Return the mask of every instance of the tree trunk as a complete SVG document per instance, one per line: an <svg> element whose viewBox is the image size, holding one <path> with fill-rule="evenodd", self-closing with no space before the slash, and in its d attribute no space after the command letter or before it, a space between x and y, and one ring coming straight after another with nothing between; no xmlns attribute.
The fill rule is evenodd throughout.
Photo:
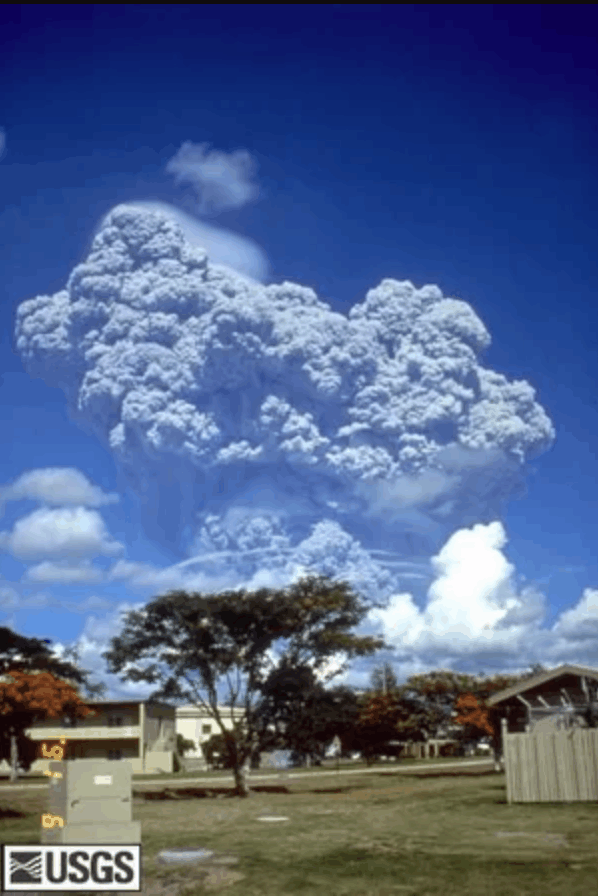
<svg viewBox="0 0 598 896"><path fill-rule="evenodd" d="M15 782L18 778L18 757L17 740L16 735L12 734L11 737L11 758L10 781Z"/></svg>
<svg viewBox="0 0 598 896"><path fill-rule="evenodd" d="M245 798L249 797L250 793L247 781L247 766L245 764L234 767L233 771L237 796Z"/></svg>

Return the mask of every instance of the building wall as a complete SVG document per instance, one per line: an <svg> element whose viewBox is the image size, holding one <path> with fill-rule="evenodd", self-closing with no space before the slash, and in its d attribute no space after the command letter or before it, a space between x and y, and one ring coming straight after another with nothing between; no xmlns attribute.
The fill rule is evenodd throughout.
<svg viewBox="0 0 598 896"><path fill-rule="evenodd" d="M164 704L145 704L145 724L141 736L119 737L119 728L137 727L140 723L140 702L107 705L91 704L98 714L75 720L75 725L62 725L60 719L48 719L37 723L25 732L40 744L40 758L35 760L30 769L30 774L42 774L49 769L50 760L41 756L42 744L46 741L53 746L61 736L68 742L66 758L87 758L126 759L132 763L134 774L143 773L142 744L145 752L145 773L173 772L173 756L176 744L175 708ZM89 739L69 736L75 727L77 732L106 726L114 730L113 736ZM7 774L10 770L10 764L3 759L0 763L0 773Z"/></svg>
<svg viewBox="0 0 598 896"><path fill-rule="evenodd" d="M193 741L195 748L185 752L184 759L203 759L203 754L201 750L201 744L206 742L215 734L220 734L221 730L216 720L212 717L202 707L190 704L176 708L176 733L181 735L186 739ZM225 729L231 730L233 726L229 707L219 707ZM243 709L235 709L234 715L235 719L240 721L243 717Z"/></svg>

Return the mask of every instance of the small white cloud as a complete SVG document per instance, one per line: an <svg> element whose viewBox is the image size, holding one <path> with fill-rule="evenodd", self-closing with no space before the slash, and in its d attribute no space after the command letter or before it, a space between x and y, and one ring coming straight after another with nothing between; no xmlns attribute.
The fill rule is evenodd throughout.
<svg viewBox="0 0 598 896"><path fill-rule="evenodd" d="M0 532L0 547L26 562L47 559L58 561L66 561L99 555L114 556L123 552L123 546L111 539L99 514L81 507L55 509L41 508L15 522L12 532Z"/></svg>
<svg viewBox="0 0 598 896"><path fill-rule="evenodd" d="M209 143L195 144L187 140L166 165L166 171L174 176L177 182L191 187L197 198L197 210L200 215L216 214L222 211L240 208L259 197L259 188L252 180L257 169L256 161L247 150L239 150L229 153L209 149Z"/></svg>
<svg viewBox="0 0 598 896"><path fill-rule="evenodd" d="M25 575L26 581L49 584L91 584L101 582L104 577L102 572L88 564L84 564L76 566L60 564L46 561L29 568Z"/></svg>
<svg viewBox="0 0 598 896"><path fill-rule="evenodd" d="M95 507L118 502L120 497L115 493L106 494L98 487L91 484L84 474L75 468L63 467L35 469L22 474L14 483L0 491L0 501L32 500L55 506L66 506L70 505Z"/></svg>

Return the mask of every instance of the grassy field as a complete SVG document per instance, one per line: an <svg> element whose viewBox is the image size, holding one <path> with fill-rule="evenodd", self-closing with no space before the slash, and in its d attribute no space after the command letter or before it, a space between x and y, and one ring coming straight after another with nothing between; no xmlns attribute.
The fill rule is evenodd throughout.
<svg viewBox="0 0 598 896"><path fill-rule="evenodd" d="M143 835L143 896L196 896L225 888L229 896L310 896L508 896L584 896L595 891L598 878L598 804L507 805L504 776L480 767L426 769L420 761L412 774L396 774L390 765L367 774L307 775L285 781L257 782L248 800L228 796L232 789L225 785L206 787L177 784L172 775L168 794L161 785L134 796L133 817L141 822ZM40 815L46 808L44 791L0 793L0 841L11 843L39 843ZM230 865L161 866L155 859L159 850L179 846L201 846L238 860ZM258 821L261 815L288 816L288 821L271 823Z"/></svg>

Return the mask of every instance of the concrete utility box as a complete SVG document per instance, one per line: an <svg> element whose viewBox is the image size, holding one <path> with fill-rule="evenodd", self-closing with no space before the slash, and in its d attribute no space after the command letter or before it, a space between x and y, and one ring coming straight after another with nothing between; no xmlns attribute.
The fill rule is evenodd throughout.
<svg viewBox="0 0 598 896"><path fill-rule="evenodd" d="M61 777L51 777L49 783L48 813L42 819L41 844L91 843L103 844L124 843L141 843L141 827L139 822L132 821L132 771L130 763L125 760L78 759L66 761L50 761L49 772L58 773Z"/></svg>

